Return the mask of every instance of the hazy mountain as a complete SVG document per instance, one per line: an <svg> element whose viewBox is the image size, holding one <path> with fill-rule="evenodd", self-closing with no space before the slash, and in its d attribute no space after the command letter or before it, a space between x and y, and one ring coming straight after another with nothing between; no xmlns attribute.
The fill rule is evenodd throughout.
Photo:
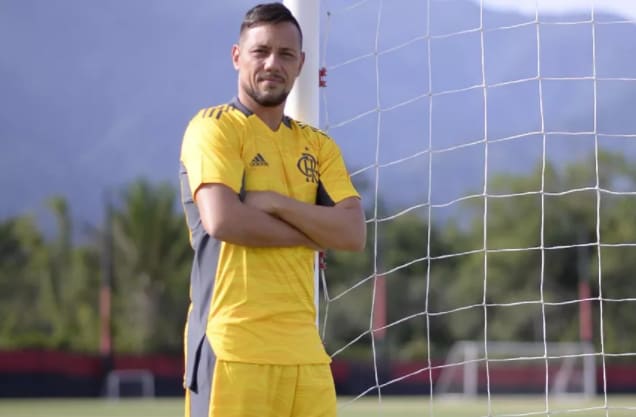
<svg viewBox="0 0 636 417"><path fill-rule="evenodd" d="M0 187L5 191L0 210L0 218L27 211L42 212L43 201L49 196L59 194L68 197L76 217L91 222L101 217L104 189L114 190L137 177L175 181L177 173L179 144L186 123L199 108L232 96L235 84L226 82L234 75L229 58L229 49L236 36L236 26L247 2L226 2L190 1L186 7L167 0L148 2L114 2L99 3L74 0L53 3L34 0L4 2L0 8L0 89L2 93L2 111L0 115ZM234 17L233 21L224 24L233 28L224 32L212 26L221 22L220 15ZM224 38L214 39L214 33L221 33Z"/></svg>
<svg viewBox="0 0 636 417"><path fill-rule="evenodd" d="M378 164L380 191L395 209L427 200L430 171L433 203L447 202L468 192L483 190L486 154L483 144L464 146L488 136L488 173L529 170L543 155L541 134L504 142L499 139L541 130L577 132L594 131L613 134L636 133L636 122L629 113L635 99L632 82L603 79L636 76L634 25L597 24L594 39L591 24L540 24L537 44L537 27L528 16L488 12L483 15L483 68L479 9L471 2L434 2L428 32L425 2L407 1L384 7L378 27L377 2L331 17L325 59L329 70L323 116L353 170ZM0 185L5 195L0 206L0 219L26 211L41 213L45 198L56 194L67 197L74 214L82 223L100 221L104 190L115 190L138 176L176 183L177 161L181 136L187 122L198 108L225 101L234 95L236 83L228 55L243 11L254 2L189 2L187 7L167 0L155 1L150 9L137 2L97 3L77 0L54 3L31 0L0 5L0 89L3 101L0 116ZM594 136L548 136L547 158L562 161L574 159L593 149ZM628 142L602 137L602 146L619 147L630 153ZM374 55L346 63L350 59L372 53L377 42L381 53L376 61ZM342 123L379 106L383 112L373 113L349 123ZM560 16L559 21L585 20L585 16ZM429 168L428 142L435 151ZM396 164L392 163L420 152L418 157ZM375 168L364 171L367 178L375 178ZM484 76L488 89L476 89ZM380 90L376 94L376 73L380 78ZM431 33L429 65L427 33ZM425 93L433 91L432 101Z"/></svg>
<svg viewBox="0 0 636 417"><path fill-rule="evenodd" d="M541 25L534 24L534 16L489 12L483 14L484 31L480 31L480 9L470 2L431 2L430 31L425 27L428 20L425 2L410 2L409 12L384 10L377 25L377 7L373 6L333 18L331 49L343 56L330 64L335 67L329 74L326 111L332 130L354 167L370 167L365 175L373 181L378 176L380 193L394 204L387 214L428 200L430 174L431 201L436 204L446 203L469 193L482 193L486 175L490 178L499 173L529 172L544 158L543 132L550 132L545 138L545 158L560 165L579 160L594 152L595 136L584 132L598 132L599 147L636 155L636 148L623 138L608 135L636 133L636 122L630 115L635 99L632 82L618 79L636 77L635 45L629 40L635 35L633 25L606 23L620 19L615 16L595 16L596 26L590 23L591 15L540 16ZM355 37L343 41L346 24L361 26ZM377 59L372 52L377 41L379 52ZM379 80L379 93L376 99L376 73ZM412 155L420 155L415 158L397 163ZM376 171L373 167L376 161L382 167ZM433 148L432 158L425 150ZM486 137L490 143L478 143ZM430 44L425 34L431 34Z"/></svg>

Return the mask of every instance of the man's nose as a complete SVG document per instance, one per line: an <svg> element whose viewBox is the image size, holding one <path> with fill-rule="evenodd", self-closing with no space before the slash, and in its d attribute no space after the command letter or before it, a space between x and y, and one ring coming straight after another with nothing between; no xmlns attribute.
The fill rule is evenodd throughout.
<svg viewBox="0 0 636 417"><path fill-rule="evenodd" d="M266 69L277 68L279 64L279 57L274 53L270 53L266 58L264 64L264 65Z"/></svg>

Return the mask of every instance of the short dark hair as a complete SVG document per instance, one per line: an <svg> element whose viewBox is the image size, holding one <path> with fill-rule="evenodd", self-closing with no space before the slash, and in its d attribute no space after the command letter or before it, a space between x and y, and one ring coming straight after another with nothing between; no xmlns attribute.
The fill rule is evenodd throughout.
<svg viewBox="0 0 636 417"><path fill-rule="evenodd" d="M298 30L300 37L300 43L302 48L303 35L300 25L289 9L281 3L273 2L275 3L258 4L246 12L240 28L239 36L242 35L245 30L263 24L276 24L286 22L292 23Z"/></svg>

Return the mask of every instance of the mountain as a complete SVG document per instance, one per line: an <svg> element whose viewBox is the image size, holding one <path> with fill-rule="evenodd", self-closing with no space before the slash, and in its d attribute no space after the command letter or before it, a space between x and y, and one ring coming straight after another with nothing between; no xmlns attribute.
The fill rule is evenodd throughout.
<svg viewBox="0 0 636 417"><path fill-rule="evenodd" d="M482 53L479 9L473 2L432 2L429 32L426 2L406 1L385 6L380 14L374 1L330 16L324 58L329 69L323 105L324 125L339 143L352 170L366 169L362 175L374 182L377 160L380 190L392 212L427 199L430 172L432 202L443 204L468 193L483 191L486 151L484 144L467 145L488 136L488 173L529 171L544 154L541 134L514 140L501 139L530 132L549 131L584 132L594 130L611 134L636 133L636 123L629 113L636 96L630 82L601 79L634 76L636 69L632 25L597 24L594 51L591 24L540 24L540 43L537 49L537 27L530 16L484 11L484 65L487 89L478 88L482 81ZM139 177L177 184L177 164L181 137L188 120L199 108L226 101L235 94L236 82L229 55L243 13L254 1L214 2L195 0L185 5L166 0L151 3L125 2L88 3L78 0L52 3L33 0L0 5L0 89L3 98L0 119L0 184L5 196L0 204L0 220L27 211L43 217L45 199L53 195L65 195L78 222L92 224L101 221L104 195ZM563 163L593 150L594 136L548 136L547 158ZM602 137L602 145L630 151L626 141ZM560 21L581 20L584 16L559 16ZM376 61L373 51L377 40L380 52ZM434 151L429 168L429 141ZM431 33L429 66L427 34ZM551 79L560 77L581 78L566 80ZM595 72L599 82L590 79Z"/></svg>
<svg viewBox="0 0 636 417"><path fill-rule="evenodd" d="M233 96L234 83L224 82L235 75L228 57L246 2L225 3L201 1L188 2L188 8L168 0L154 1L150 9L147 2L85 2L77 0L55 3L27 0L19 2L3 2L0 15L0 83L3 110L0 115L0 186L7 196L0 205L0 219L24 212L42 213L43 202L51 195L62 195L69 199L72 211L80 221L93 223L100 218L105 190L114 191L135 178L145 177L158 181L176 181L180 140L189 118L201 107ZM212 24L221 22L218 16L232 17L232 31L215 28ZM216 33L222 34L222 38L214 39Z"/></svg>
<svg viewBox="0 0 636 417"><path fill-rule="evenodd" d="M484 16L472 2L431 2L430 17L425 2L413 2L398 10L384 9L379 13L374 3L332 17L326 58L333 68L329 72L325 110L332 133L338 140L352 165L365 171L366 181L379 181L379 192L391 205L382 216L428 201L429 185L431 202L441 205L470 194L483 193L486 174L489 179L498 174L526 173L540 164L544 156L543 132L550 132L545 138L545 158L559 166L588 157L596 149L594 131L598 132L599 148L636 155L636 149L624 138L609 135L636 134L636 123L630 114L634 103L633 82L618 79L636 77L635 45L629 41L634 35L632 25L609 23L624 18L597 14L592 25L590 13L561 16L539 15L541 24L537 25L533 16L484 10ZM347 25L360 28L352 38L344 37ZM330 59L329 50L338 58ZM429 159L428 147L434 150ZM374 55L376 41L379 53Z"/></svg>

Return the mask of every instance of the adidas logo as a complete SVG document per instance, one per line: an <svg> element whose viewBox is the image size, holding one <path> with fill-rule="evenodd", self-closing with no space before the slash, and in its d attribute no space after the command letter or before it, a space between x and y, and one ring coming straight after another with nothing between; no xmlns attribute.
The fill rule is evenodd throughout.
<svg viewBox="0 0 636 417"><path fill-rule="evenodd" d="M260 153L257 153L251 161L249 165L253 167L260 166L268 166L268 163Z"/></svg>

